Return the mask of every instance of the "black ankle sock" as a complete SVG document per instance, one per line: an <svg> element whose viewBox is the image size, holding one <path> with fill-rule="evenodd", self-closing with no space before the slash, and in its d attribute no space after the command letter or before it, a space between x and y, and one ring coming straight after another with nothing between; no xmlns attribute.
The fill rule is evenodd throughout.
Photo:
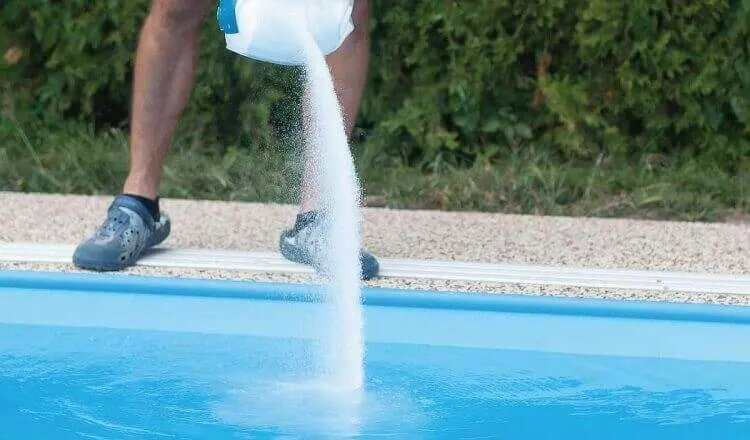
<svg viewBox="0 0 750 440"><path fill-rule="evenodd" d="M132 194L122 194L131 197L139 201L147 208L149 212L152 216L154 220L158 222L160 217L159 198L153 199L148 198Z"/></svg>

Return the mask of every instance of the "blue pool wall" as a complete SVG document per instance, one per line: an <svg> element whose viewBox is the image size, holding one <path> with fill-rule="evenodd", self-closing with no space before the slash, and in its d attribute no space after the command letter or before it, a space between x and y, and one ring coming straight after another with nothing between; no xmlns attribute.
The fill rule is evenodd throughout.
<svg viewBox="0 0 750 440"><path fill-rule="evenodd" d="M408 344L414 346L441 346L468 349L499 349L596 356L642 357L695 361L750 362L750 308L737 306L624 301L501 294L438 292L365 287L363 293L364 340L366 344ZM204 280L79 273L3 272L0 276L0 325L93 328L254 336L272 338L317 339L331 337L330 310L320 303L325 286L314 285L262 283L245 281Z"/></svg>

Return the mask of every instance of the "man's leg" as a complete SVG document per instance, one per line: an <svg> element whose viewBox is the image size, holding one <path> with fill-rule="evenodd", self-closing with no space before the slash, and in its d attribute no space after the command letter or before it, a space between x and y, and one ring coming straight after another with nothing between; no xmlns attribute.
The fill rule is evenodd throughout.
<svg viewBox="0 0 750 440"><path fill-rule="evenodd" d="M344 117L344 127L347 137L351 137L359 112L360 103L367 79L367 75L370 62L370 0L354 0L354 9L352 13L352 21L354 25L354 29L341 46L325 59L328 63ZM300 212L304 213L316 209L319 198L316 181L308 162L304 170L300 195Z"/></svg>
<svg viewBox="0 0 750 440"><path fill-rule="evenodd" d="M131 265L141 256L144 250L161 242L168 236L170 229L169 217L159 212L158 197L164 161L172 141L179 116L186 105L193 85L200 33L204 20L212 5L211 0L154 0L141 32L136 58L131 124L130 149L130 171L123 188L123 195L116 197L108 211L106 219L97 232L82 242L74 254L73 261L79 267L97 270L118 270Z"/></svg>
<svg viewBox="0 0 750 440"><path fill-rule="evenodd" d="M198 53L199 38L203 23L212 3L208 0L155 0L142 30L136 58L131 124L130 157L130 171L124 186L124 192L154 199L158 196L164 161L172 141L179 116L186 105L192 90Z"/></svg>
<svg viewBox="0 0 750 440"><path fill-rule="evenodd" d="M352 18L354 26L353 32L338 49L327 57L327 61L332 74L337 95L342 108L347 137L351 136L358 116L361 100L368 74L370 51L370 31L369 27L370 11L370 0L355 0ZM300 212L304 213L316 209L319 198L318 189L315 183L313 172L308 165L304 171L300 197Z"/></svg>
<svg viewBox="0 0 750 440"><path fill-rule="evenodd" d="M355 29L339 49L326 58L333 77L335 89L341 105L347 138L351 136L358 115L361 99L368 75L370 51L370 35L369 28L370 0L354 0L353 20ZM282 233L280 244L280 250L285 257L295 262L316 265L316 255L319 251L314 243L321 230L320 214L317 210L320 198L319 189L309 156L304 169L300 198L300 212L293 228ZM361 254L362 279L369 279L378 275L379 264L376 258L362 249ZM307 119L307 113L304 108L303 118ZM306 93L305 100L309 99Z"/></svg>

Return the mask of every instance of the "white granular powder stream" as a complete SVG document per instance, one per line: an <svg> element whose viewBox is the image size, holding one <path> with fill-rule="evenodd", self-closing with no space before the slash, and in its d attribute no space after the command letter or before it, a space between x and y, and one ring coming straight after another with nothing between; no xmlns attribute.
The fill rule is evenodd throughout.
<svg viewBox="0 0 750 440"><path fill-rule="evenodd" d="M327 297L329 312L328 321L320 324L329 327L330 332L324 343L322 366L323 371L336 386L348 389L360 389L364 382L363 364L362 311L360 289L360 237L359 224L360 188L344 127L342 113L330 72L323 54L310 34L303 31L299 34L304 44L306 60L305 64L308 98L307 144L310 167L320 191L321 208L328 218L326 242L324 254L324 266L328 272Z"/></svg>

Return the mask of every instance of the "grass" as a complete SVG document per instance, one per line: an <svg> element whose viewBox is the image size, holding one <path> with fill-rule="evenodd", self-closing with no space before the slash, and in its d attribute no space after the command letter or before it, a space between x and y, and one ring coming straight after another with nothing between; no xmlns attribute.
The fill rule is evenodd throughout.
<svg viewBox="0 0 750 440"><path fill-rule="evenodd" d="M418 209L463 210L550 215L647 218L696 221L721 221L729 219L748 219L750 212L750 162L743 164L742 171L733 175L706 160L646 155L629 160L601 157L593 162L563 162L533 148L515 152L502 160L478 164L466 170L443 165L429 174L366 148L356 150L356 159L370 206ZM92 194L113 194L119 191L126 175L128 156L126 132L113 129L101 134L79 123L69 122L46 125L39 123L19 123L2 117L0 126L0 190L8 191ZM278 149L260 151L247 148L229 148L222 152L202 144L200 134L180 135L171 151L164 174L162 193L164 197L295 203L300 174L299 152L295 141L284 142Z"/></svg>

